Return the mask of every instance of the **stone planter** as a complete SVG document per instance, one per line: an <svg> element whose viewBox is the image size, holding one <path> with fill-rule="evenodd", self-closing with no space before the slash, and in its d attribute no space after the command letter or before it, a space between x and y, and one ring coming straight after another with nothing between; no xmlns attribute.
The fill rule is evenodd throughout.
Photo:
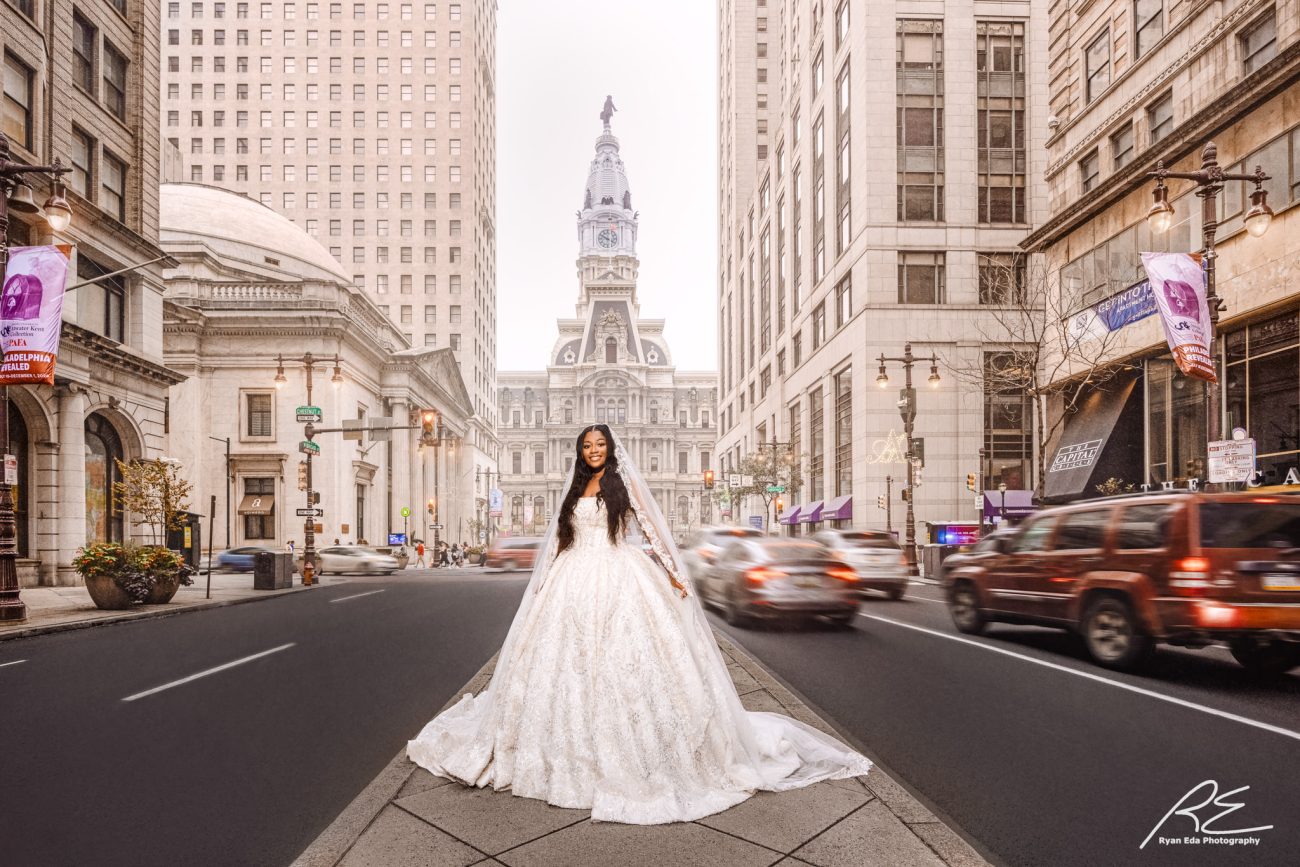
<svg viewBox="0 0 1300 867"><path fill-rule="evenodd" d="M117 586L112 577L105 575L85 575L84 580L88 592L96 606L101 609L114 610L126 609L132 607L135 603L134 599L122 589Z"/></svg>
<svg viewBox="0 0 1300 867"><path fill-rule="evenodd" d="M174 575L164 578L158 579L146 598L143 604L164 604L169 603L178 591L181 584L181 577L179 572Z"/></svg>

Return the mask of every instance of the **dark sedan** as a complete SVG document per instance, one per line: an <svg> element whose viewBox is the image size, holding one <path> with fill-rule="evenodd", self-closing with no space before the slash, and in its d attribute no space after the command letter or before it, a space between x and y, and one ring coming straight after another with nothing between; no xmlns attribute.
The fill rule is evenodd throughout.
<svg viewBox="0 0 1300 867"><path fill-rule="evenodd" d="M257 546L245 546L223 551L217 555L216 568L220 569L238 571L253 571L256 553L274 553L273 549Z"/></svg>
<svg viewBox="0 0 1300 867"><path fill-rule="evenodd" d="M721 611L730 625L745 625L756 619L771 619L788 615L806 617L823 616L840 625L850 626L859 609L861 582L855 570L820 544L812 541L762 537L734 541L696 582L702 603Z"/></svg>

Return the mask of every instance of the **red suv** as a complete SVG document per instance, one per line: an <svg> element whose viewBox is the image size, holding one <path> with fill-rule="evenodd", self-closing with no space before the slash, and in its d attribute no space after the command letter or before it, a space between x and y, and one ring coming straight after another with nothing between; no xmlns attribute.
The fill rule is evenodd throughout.
<svg viewBox="0 0 1300 867"><path fill-rule="evenodd" d="M1004 538L995 554L945 572L944 582L951 614L959 631L978 634L992 621L1064 627L1079 633L1095 662L1107 667L1132 670L1144 662L1157 642L1197 648L1223 640L1241 665L1261 673L1280 673L1300 665L1300 497L1241 494L1171 493L1110 498L1045 510L1024 523L1016 534Z"/></svg>

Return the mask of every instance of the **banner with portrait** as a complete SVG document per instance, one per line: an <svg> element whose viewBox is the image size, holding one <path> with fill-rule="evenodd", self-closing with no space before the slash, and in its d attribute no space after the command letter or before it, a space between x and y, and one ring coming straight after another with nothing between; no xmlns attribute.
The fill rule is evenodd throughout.
<svg viewBox="0 0 1300 867"><path fill-rule="evenodd" d="M63 305L71 246L11 247L0 299L0 348L3 352L3 363L0 367L0 385L53 383L61 330Z"/></svg>
<svg viewBox="0 0 1300 867"><path fill-rule="evenodd" d="M1160 315L1169 346L1180 371L1186 375L1213 382L1217 381L1215 366L1210 350L1213 337L1207 300L1205 279L1198 255L1183 253L1142 253L1141 257L1151 284L1152 295Z"/></svg>

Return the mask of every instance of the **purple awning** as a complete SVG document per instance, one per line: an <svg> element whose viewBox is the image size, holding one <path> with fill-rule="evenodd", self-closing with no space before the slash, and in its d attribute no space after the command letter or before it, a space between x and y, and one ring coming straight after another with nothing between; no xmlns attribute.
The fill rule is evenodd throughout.
<svg viewBox="0 0 1300 867"><path fill-rule="evenodd" d="M819 500L802 507L799 521L804 524L815 523L821 520L824 502Z"/></svg>
<svg viewBox="0 0 1300 867"><path fill-rule="evenodd" d="M799 523L799 518L803 505L796 505L784 513L779 522L784 525L791 525Z"/></svg>
<svg viewBox="0 0 1300 867"><path fill-rule="evenodd" d="M851 494L835 498L826 505L820 520L851 520L853 515L852 502Z"/></svg>

